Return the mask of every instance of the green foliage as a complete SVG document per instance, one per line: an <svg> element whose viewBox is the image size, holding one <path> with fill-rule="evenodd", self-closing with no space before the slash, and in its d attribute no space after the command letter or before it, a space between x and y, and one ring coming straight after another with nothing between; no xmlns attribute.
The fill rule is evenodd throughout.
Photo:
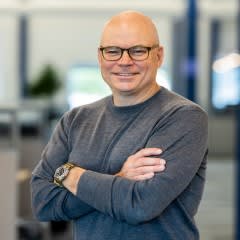
<svg viewBox="0 0 240 240"><path fill-rule="evenodd" d="M53 66L49 64L47 65L46 65L40 73L36 80L32 83L29 86L28 90L31 97L50 97L54 95L59 89L61 87L61 83L58 76L57 72Z"/></svg>

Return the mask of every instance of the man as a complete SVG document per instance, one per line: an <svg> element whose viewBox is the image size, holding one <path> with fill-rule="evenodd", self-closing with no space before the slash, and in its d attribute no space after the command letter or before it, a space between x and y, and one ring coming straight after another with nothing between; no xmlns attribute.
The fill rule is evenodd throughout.
<svg viewBox="0 0 240 240"><path fill-rule="evenodd" d="M202 195L205 178L205 173L207 150L207 117L204 111L197 105L182 97L159 86L156 82L157 69L161 66L163 57L163 47L160 45L156 28L151 20L140 13L132 11L127 11L114 16L104 27L98 51L98 57L103 78L112 90L112 95L92 104L73 109L65 114L60 121L42 155L42 159L34 171L31 182L33 210L38 219L43 221L56 220L73 220L73 232L75 240L95 240L158 239L171 240L176 239L191 240L200 238L194 220Z"/></svg>

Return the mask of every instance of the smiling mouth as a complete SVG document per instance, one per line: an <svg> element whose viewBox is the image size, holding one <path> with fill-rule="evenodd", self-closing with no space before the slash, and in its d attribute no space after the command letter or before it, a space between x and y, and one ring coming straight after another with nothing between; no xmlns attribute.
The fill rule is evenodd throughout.
<svg viewBox="0 0 240 240"><path fill-rule="evenodd" d="M114 75L125 77L133 76L137 74L138 73L114 73Z"/></svg>

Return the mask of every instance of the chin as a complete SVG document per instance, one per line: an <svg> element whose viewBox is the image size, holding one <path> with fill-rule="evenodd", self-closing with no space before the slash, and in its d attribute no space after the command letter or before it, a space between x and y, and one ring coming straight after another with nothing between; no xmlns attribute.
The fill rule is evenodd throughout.
<svg viewBox="0 0 240 240"><path fill-rule="evenodd" d="M135 89L114 89L114 91L117 95L126 96L131 96L135 95L136 91Z"/></svg>
<svg viewBox="0 0 240 240"><path fill-rule="evenodd" d="M125 93L126 94L135 92L135 88L125 87L117 87L119 88L114 88L115 92L123 93L124 94Z"/></svg>
<svg viewBox="0 0 240 240"><path fill-rule="evenodd" d="M113 88L120 91L131 91L137 88L137 86L136 82L132 83L134 82L124 82L126 83L120 82L122 83L115 84L114 83Z"/></svg>

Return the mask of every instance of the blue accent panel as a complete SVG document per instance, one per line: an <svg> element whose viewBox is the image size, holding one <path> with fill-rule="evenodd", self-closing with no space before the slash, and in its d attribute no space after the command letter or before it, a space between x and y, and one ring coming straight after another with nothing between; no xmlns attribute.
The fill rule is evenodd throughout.
<svg viewBox="0 0 240 240"><path fill-rule="evenodd" d="M20 88L20 97L25 97L28 95L27 90L27 49L28 42L27 41L28 25L28 21L26 16L20 16L19 21L19 70Z"/></svg>
<svg viewBox="0 0 240 240"><path fill-rule="evenodd" d="M173 51L172 52L173 56L172 57L172 90L173 90L179 94L187 98L187 90L186 73L187 69L185 63L186 63L187 47L188 49L187 42L187 34L182 34L187 32L187 19L186 17L184 18L179 18L175 19L172 32L173 37L172 40Z"/></svg>
<svg viewBox="0 0 240 240"><path fill-rule="evenodd" d="M239 104L236 108L235 112L236 116L236 131L235 148L236 174L235 173L236 179L236 185L235 183L236 189L236 197L235 201L236 206L235 221L235 238L236 240L240 239L240 106ZM238 0L238 10L236 24L237 30L236 28L237 34L237 43L238 53L240 53L240 27L239 29L240 21L240 0Z"/></svg>
<svg viewBox="0 0 240 240"><path fill-rule="evenodd" d="M219 50L219 43L221 27L221 24L219 19L213 19L210 24L210 62L208 70L209 72L210 85L209 87L210 103L209 103L213 111L217 111L216 110L214 107L212 100L214 95L213 76L212 68L212 64L216 58L217 54Z"/></svg>
<svg viewBox="0 0 240 240"><path fill-rule="evenodd" d="M235 132L236 130L235 149L236 172L235 177L236 175L236 197L235 202L236 206L235 219L235 239L238 240L240 239L240 146L239 148L240 140L240 105L236 107L235 111L236 123L236 127Z"/></svg>
<svg viewBox="0 0 240 240"><path fill-rule="evenodd" d="M195 101L195 89L196 83L195 85L196 79L196 72L197 68L196 63L196 50L197 30L197 1L195 0L189 0L188 3L188 10L187 14L188 22L188 43L187 64L187 85L187 96L190 100Z"/></svg>

